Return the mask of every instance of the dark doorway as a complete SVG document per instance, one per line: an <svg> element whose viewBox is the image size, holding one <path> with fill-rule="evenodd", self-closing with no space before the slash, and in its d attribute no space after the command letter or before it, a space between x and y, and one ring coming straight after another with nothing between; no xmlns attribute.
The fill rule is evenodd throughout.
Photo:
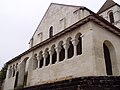
<svg viewBox="0 0 120 90"><path fill-rule="evenodd" d="M104 44L103 45L104 51L104 55L106 67L106 71L107 75L112 75L112 66L111 61L109 48Z"/></svg>

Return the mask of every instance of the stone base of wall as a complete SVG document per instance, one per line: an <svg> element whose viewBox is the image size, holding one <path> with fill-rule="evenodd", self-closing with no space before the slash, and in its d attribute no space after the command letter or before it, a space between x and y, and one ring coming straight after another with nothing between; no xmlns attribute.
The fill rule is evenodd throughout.
<svg viewBox="0 0 120 90"><path fill-rule="evenodd" d="M21 89L16 89L19 90L120 90L120 76L93 76L89 77L81 77L73 79L66 80L53 83L41 85L34 86Z"/></svg>

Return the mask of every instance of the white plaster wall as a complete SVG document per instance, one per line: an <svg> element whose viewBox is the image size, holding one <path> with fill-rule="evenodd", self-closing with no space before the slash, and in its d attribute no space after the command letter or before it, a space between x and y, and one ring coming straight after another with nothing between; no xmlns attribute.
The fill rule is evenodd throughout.
<svg viewBox="0 0 120 90"><path fill-rule="evenodd" d="M104 29L96 24L94 23L92 27L93 27L93 35L94 41L93 39L94 48L93 48L95 56L95 65L94 69L97 69L94 71L98 71L96 73L96 75L107 75L106 72L105 63L103 49L103 44L105 40L106 40L110 41L113 45L115 49L116 55L117 65L113 63L112 67L113 66L117 66L117 69L113 69L113 75L119 76L120 74L120 47L119 49L120 43L120 37L119 37L105 29Z"/></svg>
<svg viewBox="0 0 120 90"><path fill-rule="evenodd" d="M76 56L77 57L72 57L72 58L65 61L60 62L56 64L49 66L48 66L34 70L32 72L30 80L30 86L40 84L54 82L67 79L72 78L83 76L92 76L96 75L93 66L94 68L94 57L95 57L93 53L93 41L91 28L91 24L89 23L86 24L82 26L83 27L78 28L72 32L67 33L61 37L55 40L54 40L46 45L43 46L45 47L40 47L41 49L39 49L38 49L35 51L34 52L42 51L41 50L42 48L43 52L45 49L45 48L49 47L50 48L53 44L57 45L57 43L58 43L62 40L64 42L66 42L66 39L71 36L74 40L75 35L79 32L83 33L82 34L82 38L83 42L82 40L83 45L81 46L83 46L82 51L83 51L82 55Z"/></svg>
<svg viewBox="0 0 120 90"><path fill-rule="evenodd" d="M52 25L53 27L53 33L54 35L63 30L67 27L71 26L73 24L79 20L89 15L90 13L88 11L84 10L79 10L80 7L68 6L62 5L52 4L49 8L42 20L36 31L33 36L33 46L41 42L39 38L38 39L38 34L42 32L43 33L43 37L42 40L43 38L42 42L43 41L49 38L49 30Z"/></svg>

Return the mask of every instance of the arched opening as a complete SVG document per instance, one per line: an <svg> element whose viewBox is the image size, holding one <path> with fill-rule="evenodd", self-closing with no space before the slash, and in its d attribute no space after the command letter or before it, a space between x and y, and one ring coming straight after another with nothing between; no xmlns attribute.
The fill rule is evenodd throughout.
<svg viewBox="0 0 120 90"><path fill-rule="evenodd" d="M107 47L105 43L103 44L104 52L104 56L106 68L106 71L107 75L112 75L112 67L110 54L109 48Z"/></svg>
<svg viewBox="0 0 120 90"><path fill-rule="evenodd" d="M40 61L40 65L39 68L42 68L43 66L44 60L43 56Z"/></svg>
<svg viewBox="0 0 120 90"><path fill-rule="evenodd" d="M114 17L113 12L109 12L109 19L111 23L114 23Z"/></svg>
<svg viewBox="0 0 120 90"><path fill-rule="evenodd" d="M17 87L18 83L17 85L18 81L18 78L19 72L16 73L15 81L14 88Z"/></svg>
<svg viewBox="0 0 120 90"><path fill-rule="evenodd" d="M55 49L54 48L54 52L52 56L52 64L56 64L55 63L57 60L57 53Z"/></svg>
<svg viewBox="0 0 120 90"><path fill-rule="evenodd" d="M13 78L15 75L15 65L13 65Z"/></svg>
<svg viewBox="0 0 120 90"><path fill-rule="evenodd" d="M62 44L61 46L61 50L59 54L59 61L63 61L65 58L65 50Z"/></svg>
<svg viewBox="0 0 120 90"><path fill-rule="evenodd" d="M50 62L50 56L48 51L45 53L47 54L46 59L45 66L48 66Z"/></svg>
<svg viewBox="0 0 120 90"><path fill-rule="evenodd" d="M119 73L118 64L116 56L116 52L114 47L112 43L110 41L106 40L105 40L103 44L104 54L105 61L106 67L106 71L107 75L118 75Z"/></svg>
<svg viewBox="0 0 120 90"><path fill-rule="evenodd" d="M81 55L82 53L82 38L80 37L78 38L77 51L77 55Z"/></svg>
<svg viewBox="0 0 120 90"><path fill-rule="evenodd" d="M68 52L68 59L73 57L74 53L74 47L71 41L69 41L69 45Z"/></svg>
<svg viewBox="0 0 120 90"><path fill-rule="evenodd" d="M76 52L77 50L77 55L81 55L82 53L82 39L81 35L83 35L81 33L77 33L75 37L76 40L78 40L77 46L76 50L77 48Z"/></svg>
<svg viewBox="0 0 120 90"><path fill-rule="evenodd" d="M53 26L51 26L49 30L49 37L50 39L53 35Z"/></svg>

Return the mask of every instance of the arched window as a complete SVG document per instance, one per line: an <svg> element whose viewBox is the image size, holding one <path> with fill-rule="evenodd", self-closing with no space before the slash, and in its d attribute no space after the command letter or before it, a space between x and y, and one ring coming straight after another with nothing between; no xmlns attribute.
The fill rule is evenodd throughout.
<svg viewBox="0 0 120 90"><path fill-rule="evenodd" d="M19 72L16 72L15 82L14 87L17 87L18 79Z"/></svg>
<svg viewBox="0 0 120 90"><path fill-rule="evenodd" d="M109 12L109 19L111 23L114 23L114 17L113 12Z"/></svg>
<svg viewBox="0 0 120 90"><path fill-rule="evenodd" d="M53 35L53 26L51 26L49 30L49 37L50 39Z"/></svg>
<svg viewBox="0 0 120 90"><path fill-rule="evenodd" d="M70 45L68 49L68 59L72 57L73 57L74 53L74 47L71 41L69 43Z"/></svg>
<svg viewBox="0 0 120 90"><path fill-rule="evenodd" d="M13 65L13 78L15 75L15 65Z"/></svg>
<svg viewBox="0 0 120 90"><path fill-rule="evenodd" d="M82 39L81 35L83 35L81 33L77 33L75 37L75 40L78 40L75 42L79 42L77 43L77 47L76 50L77 48L76 52L77 50L77 55L81 55L82 53Z"/></svg>
<svg viewBox="0 0 120 90"><path fill-rule="evenodd" d="M59 61L63 61L65 58L65 50L62 44L61 46L61 50L59 54Z"/></svg>
<svg viewBox="0 0 120 90"><path fill-rule="evenodd" d="M52 64L56 64L55 63L57 60L57 53L55 49L54 48L54 52L52 56Z"/></svg>
<svg viewBox="0 0 120 90"><path fill-rule="evenodd" d="M104 56L106 68L106 71L107 75L112 75L112 67L110 54L109 48L107 47L105 43L103 44L104 52Z"/></svg>
<svg viewBox="0 0 120 90"><path fill-rule="evenodd" d="M81 55L82 53L82 39L79 35L77 47L77 55Z"/></svg>
<svg viewBox="0 0 120 90"><path fill-rule="evenodd" d="M47 54L46 59L45 66L48 66L50 62L50 56L48 51L45 53Z"/></svg>
<svg viewBox="0 0 120 90"><path fill-rule="evenodd" d="M39 68L42 68L44 62L44 58L42 57L40 61L40 65Z"/></svg>

